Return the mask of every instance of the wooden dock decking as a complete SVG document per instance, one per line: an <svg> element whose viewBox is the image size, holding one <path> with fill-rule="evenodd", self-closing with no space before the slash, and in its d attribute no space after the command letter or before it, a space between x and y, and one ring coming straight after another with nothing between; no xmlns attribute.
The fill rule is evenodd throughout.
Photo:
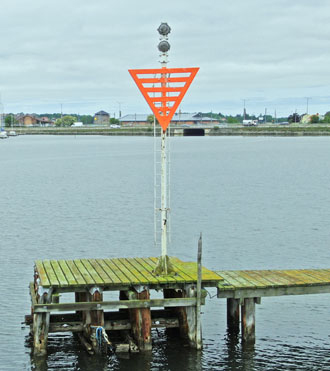
<svg viewBox="0 0 330 371"><path fill-rule="evenodd" d="M175 257L170 258L175 271L175 275L159 276L155 275L153 272L157 264L158 258L152 257L147 258L129 258L95 259L59 260L52 260L36 261L35 265L40 281L40 285L45 288L53 287L61 291L67 289L71 291L80 288L98 286L103 288L103 290L117 290L118 288L130 286L146 285L152 288L174 286L196 282L197 280L197 262L185 262ZM202 285L205 287L215 286L223 279L218 274L203 267L202 270Z"/></svg>
<svg viewBox="0 0 330 371"><path fill-rule="evenodd" d="M216 271L224 279L218 285L218 298L245 298L271 296L312 294L323 293L330 293L330 269L301 269L297 270L252 270L230 271Z"/></svg>

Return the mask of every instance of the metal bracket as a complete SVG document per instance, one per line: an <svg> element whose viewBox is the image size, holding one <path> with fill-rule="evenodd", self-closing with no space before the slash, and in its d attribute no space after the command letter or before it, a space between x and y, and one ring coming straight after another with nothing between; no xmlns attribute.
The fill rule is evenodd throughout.
<svg viewBox="0 0 330 371"><path fill-rule="evenodd" d="M99 292L101 294L103 293L103 289L98 287L93 287L89 289L89 293L92 295L96 294L95 293L95 292Z"/></svg>

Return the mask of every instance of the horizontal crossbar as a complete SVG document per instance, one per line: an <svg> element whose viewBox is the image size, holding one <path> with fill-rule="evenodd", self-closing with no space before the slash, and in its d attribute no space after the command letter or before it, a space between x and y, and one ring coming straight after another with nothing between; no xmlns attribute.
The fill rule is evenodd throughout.
<svg viewBox="0 0 330 371"><path fill-rule="evenodd" d="M33 309L34 313L61 312L76 311L103 310L109 310L128 309L141 308L164 307L187 307L196 306L196 298L172 298L168 299L160 299L138 300L125 300L115 301L93 302L79 302L71 303L49 304L34 304Z"/></svg>

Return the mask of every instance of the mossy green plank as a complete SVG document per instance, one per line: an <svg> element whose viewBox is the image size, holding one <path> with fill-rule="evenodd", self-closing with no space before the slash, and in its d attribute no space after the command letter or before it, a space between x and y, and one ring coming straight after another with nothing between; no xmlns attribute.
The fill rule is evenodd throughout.
<svg viewBox="0 0 330 371"><path fill-rule="evenodd" d="M92 285L96 284L96 283L87 270L80 259L75 259L74 262L76 266L79 270L81 274L84 278L84 279L88 285Z"/></svg>
<svg viewBox="0 0 330 371"><path fill-rule="evenodd" d="M324 279L320 278L317 274L317 273L312 270L301 270L301 272L310 277L314 280L315 280L315 284L316 282L316 281L321 284L325 283L324 282Z"/></svg>
<svg viewBox="0 0 330 371"><path fill-rule="evenodd" d="M221 275L224 279L224 280L230 284L235 287L240 287L242 286L240 282L230 275L229 274L230 271L221 271Z"/></svg>
<svg viewBox="0 0 330 371"><path fill-rule="evenodd" d="M258 274L258 271L254 271L248 270L247 271L243 270L245 271L240 271L242 275L244 275L246 279L254 283L258 288L273 287L274 285L272 281L268 280L264 277L262 275Z"/></svg>
<svg viewBox="0 0 330 371"><path fill-rule="evenodd" d="M53 269L49 260L44 260L43 263L45 269L47 273L47 275L49 279L51 286L58 287L59 285L59 283L55 273Z"/></svg>
<svg viewBox="0 0 330 371"><path fill-rule="evenodd" d="M35 266L39 276L40 280L40 282L41 286L45 287L49 287L50 286L50 282L48 278L47 274L43 265L42 261L38 260L36 261L35 262Z"/></svg>
<svg viewBox="0 0 330 371"><path fill-rule="evenodd" d="M275 272L279 272L276 274L278 274L282 277L288 280L288 286L292 286L290 287L297 286L305 283L302 282L304 281L300 281L296 279L298 278L292 276L288 274L285 273L288 271L284 270L279 270L281 271L273 271Z"/></svg>
<svg viewBox="0 0 330 371"><path fill-rule="evenodd" d="M250 288L255 288L256 286L255 284L246 279L242 276L240 275L240 271L228 271L226 272L227 276L228 276L234 279L238 282L239 287ZM224 278L226 277L224 276L223 276Z"/></svg>
<svg viewBox="0 0 330 371"><path fill-rule="evenodd" d="M113 284L118 285L119 285L123 282L120 279L111 269L106 263L104 260L105 259L98 259L96 260L100 267L101 267L111 280Z"/></svg>
<svg viewBox="0 0 330 371"><path fill-rule="evenodd" d="M154 261L153 261L149 258L136 258L137 261L148 271L153 275L153 270L155 269L156 265ZM160 276L156 275L155 277L156 277L160 284L165 284L177 282L173 276Z"/></svg>
<svg viewBox="0 0 330 371"><path fill-rule="evenodd" d="M270 270L260 270L258 273L265 278L269 279L274 285L283 287L284 286L288 286L289 282L285 277L281 276L278 272Z"/></svg>
<svg viewBox="0 0 330 371"><path fill-rule="evenodd" d="M156 277L161 277L167 280L167 283L184 283L185 281L176 271L175 274L165 275L158 276ZM152 264L154 270L157 266L158 262L158 258L156 257L148 257L150 258L145 258L146 261L150 262L150 264Z"/></svg>
<svg viewBox="0 0 330 371"><path fill-rule="evenodd" d="M72 273L65 260L59 260L58 262L64 274L69 285L77 285L77 282L74 277Z"/></svg>
<svg viewBox="0 0 330 371"><path fill-rule="evenodd" d="M63 273L61 268L57 260L51 260L50 262L53 269L56 275L58 281L61 287L65 287L68 286L68 283L64 274Z"/></svg>
<svg viewBox="0 0 330 371"><path fill-rule="evenodd" d="M235 289L235 286L230 283L224 279L220 280L222 281L217 282L217 287L221 290L231 290Z"/></svg>
<svg viewBox="0 0 330 371"><path fill-rule="evenodd" d="M285 278L287 275L288 279L291 279L292 281L291 285L308 285L303 278L299 278L294 272L296 272L293 270L285 270L281 272L283 273L282 274Z"/></svg>
<svg viewBox="0 0 330 371"><path fill-rule="evenodd" d="M127 285L131 284L131 282L121 270L113 263L112 259L103 259L104 261L107 265L109 270L113 272L119 279L121 284Z"/></svg>
<svg viewBox="0 0 330 371"><path fill-rule="evenodd" d="M318 270L313 270L313 274L318 275L316 276L324 281L322 282L329 283L330 283L330 272L328 270L322 269L316 269Z"/></svg>
<svg viewBox="0 0 330 371"><path fill-rule="evenodd" d="M159 282L155 276L154 276L149 272L142 266L133 258L128 258L130 259L125 259L127 263L127 264L132 266L132 268L128 268L134 272L139 272L148 282L148 284L156 285L160 283Z"/></svg>
<svg viewBox="0 0 330 371"><path fill-rule="evenodd" d="M103 285L104 283L103 279L100 276L94 268L89 261L90 260L84 259L82 259L80 260L89 274L97 285Z"/></svg>
<svg viewBox="0 0 330 371"><path fill-rule="evenodd" d="M171 262L173 262L176 266L181 267L182 272L183 271L191 277L197 280L197 263L193 262L184 262L180 261L176 258L171 258ZM202 281L219 281L223 278L216 273L204 267L202 267Z"/></svg>
<svg viewBox="0 0 330 371"><path fill-rule="evenodd" d="M119 261L129 272L135 276L138 281L145 284L149 284L150 282L148 278L144 275L141 272L134 264L134 259L130 258L121 258L116 260L117 261ZM132 263L129 262L132 261Z"/></svg>
<svg viewBox="0 0 330 371"><path fill-rule="evenodd" d="M320 281L306 274L301 270L292 270L292 275L293 275L299 279L303 280L305 283L306 284L310 285L313 284L319 284L320 282Z"/></svg>
<svg viewBox="0 0 330 371"><path fill-rule="evenodd" d="M170 261L176 273L186 282L193 282L197 281L197 270L194 272L189 272L189 269L185 270L183 264L182 266L182 261L180 261L175 257L171 257L173 256L169 257Z"/></svg>
<svg viewBox="0 0 330 371"><path fill-rule="evenodd" d="M95 259L88 259L89 263L91 264L94 269L102 279L105 285L106 284L112 284L113 282L112 280L105 271L99 263L99 261Z"/></svg>
<svg viewBox="0 0 330 371"><path fill-rule="evenodd" d="M85 287L86 283L86 282L84 278L81 274L79 270L76 266L73 260L67 260L66 262L76 281L79 286L84 285Z"/></svg>
<svg viewBox="0 0 330 371"><path fill-rule="evenodd" d="M112 261L123 273L126 277L130 280L131 284L138 284L136 285L143 284L148 284L147 280L142 276L140 274L138 278L127 266L126 260L118 258L113 258Z"/></svg>

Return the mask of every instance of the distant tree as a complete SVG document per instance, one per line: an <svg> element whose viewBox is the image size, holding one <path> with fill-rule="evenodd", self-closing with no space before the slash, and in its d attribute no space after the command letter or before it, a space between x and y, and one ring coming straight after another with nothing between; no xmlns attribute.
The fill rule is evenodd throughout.
<svg viewBox="0 0 330 371"><path fill-rule="evenodd" d="M18 121L15 118L13 114L10 114L5 117L5 125L6 127L10 127L12 125L17 125Z"/></svg>
<svg viewBox="0 0 330 371"><path fill-rule="evenodd" d="M152 114L148 116L147 119L147 123L151 124L152 126L154 122L154 115ZM158 124L158 120L156 118L156 124Z"/></svg>
<svg viewBox="0 0 330 371"><path fill-rule="evenodd" d="M77 122L77 118L75 116L67 115L65 116L63 116L63 117L56 120L55 125L58 126L66 127L70 126L75 122Z"/></svg>
<svg viewBox="0 0 330 371"><path fill-rule="evenodd" d="M288 122L293 123L299 123L301 118L299 114L295 113L294 113L288 117Z"/></svg>
<svg viewBox="0 0 330 371"><path fill-rule="evenodd" d="M231 116L228 116L227 119L227 123L232 124L238 123L240 122L239 119L236 118Z"/></svg>
<svg viewBox="0 0 330 371"><path fill-rule="evenodd" d="M314 124L314 123L318 123L320 121L319 119L319 115L312 115L310 118L310 122Z"/></svg>
<svg viewBox="0 0 330 371"><path fill-rule="evenodd" d="M117 119L113 117L111 118L110 119L110 124L113 125L119 125L120 123L119 119Z"/></svg>

